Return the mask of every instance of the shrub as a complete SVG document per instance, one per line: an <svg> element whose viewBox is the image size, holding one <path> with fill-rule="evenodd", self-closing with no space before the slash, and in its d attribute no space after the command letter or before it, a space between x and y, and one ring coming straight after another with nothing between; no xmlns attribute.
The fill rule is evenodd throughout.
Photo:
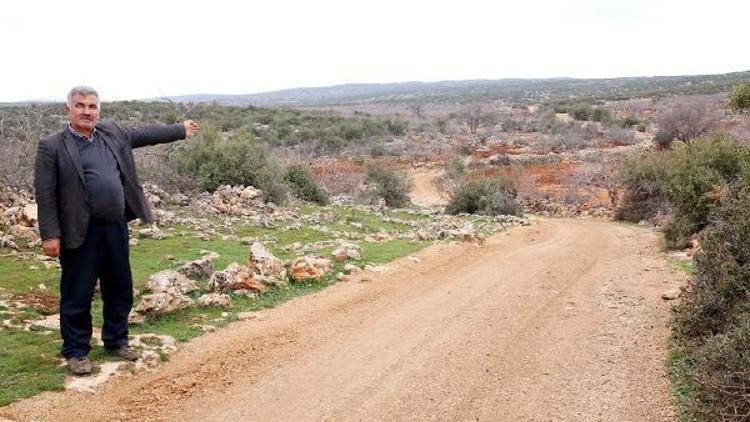
<svg viewBox="0 0 750 422"><path fill-rule="evenodd" d="M687 245L692 235L697 233L707 225L712 212L718 203L718 196L722 190L738 178L743 165L750 163L750 149L725 136L718 135L708 138L704 138L669 153L666 193L674 212L673 219L665 229L666 239L669 247L681 247Z"/></svg>
<svg viewBox="0 0 750 422"><path fill-rule="evenodd" d="M247 133L242 130L229 139L222 138L220 134L211 128L204 128L199 135L185 144L178 157L178 168L181 173L195 178L202 189L212 192L222 185L238 185L253 186L263 190L265 200L278 204L282 204L286 201L287 190L282 177L282 172L279 164L269 151L262 145L247 139Z"/></svg>
<svg viewBox="0 0 750 422"><path fill-rule="evenodd" d="M645 220L651 220L658 215L669 213L670 207L665 193L666 175L666 168L664 154L658 153L644 156L635 155L624 159L618 170L618 177L623 188L624 194L615 213L615 219L624 221L637 222Z"/></svg>
<svg viewBox="0 0 750 422"><path fill-rule="evenodd" d="M321 205L327 205L329 202L328 194L314 182L308 170L303 165L294 165L287 168L285 172L284 179L290 187L293 194L299 199L315 203Z"/></svg>
<svg viewBox="0 0 750 422"><path fill-rule="evenodd" d="M453 194L445 210L448 214L456 214L463 213L485 215L520 215L521 209L516 201L517 191L510 179L499 177L469 181L459 186Z"/></svg>
<svg viewBox="0 0 750 422"><path fill-rule="evenodd" d="M589 121L592 117L593 110L591 106L587 104L583 103L579 103L574 105L570 108L569 113L574 119L584 121Z"/></svg>
<svg viewBox="0 0 750 422"><path fill-rule="evenodd" d="M382 198L389 207L404 207L410 204L409 193L411 190L411 180L404 175L395 172L382 166L370 163L366 167L366 171L365 182L369 189L364 194L368 201L373 202Z"/></svg>
<svg viewBox="0 0 750 422"><path fill-rule="evenodd" d="M679 304L674 308L671 324L680 348L686 352L686 360L690 365L686 375L694 390L695 405L693 411L698 420L746 420L741 417L750 413L750 354L747 349L750 342L750 275L750 185L747 177L743 177L731 187L733 192L717 209L711 223L700 235L701 251L695 258L695 273L688 285Z"/></svg>
<svg viewBox="0 0 750 422"><path fill-rule="evenodd" d="M611 121L611 116L610 111L606 109L601 107L594 107L591 112L591 120L604 123Z"/></svg>
<svg viewBox="0 0 750 422"><path fill-rule="evenodd" d="M642 121L636 117L632 116L628 116L623 118L619 121L619 125L624 128L636 126L642 124Z"/></svg>
<svg viewBox="0 0 750 422"><path fill-rule="evenodd" d="M746 84L741 84L735 87L730 97L729 104L729 108L733 111L742 113L750 111L750 83L744 83Z"/></svg>

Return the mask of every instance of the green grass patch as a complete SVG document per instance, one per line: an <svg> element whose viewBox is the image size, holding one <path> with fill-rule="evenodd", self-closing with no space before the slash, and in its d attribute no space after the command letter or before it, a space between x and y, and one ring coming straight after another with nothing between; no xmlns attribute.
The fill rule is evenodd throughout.
<svg viewBox="0 0 750 422"><path fill-rule="evenodd" d="M671 267L672 267L683 272L689 276L692 276L694 273L694 263L692 259L687 260L680 258L669 258L668 261Z"/></svg>
<svg viewBox="0 0 750 422"><path fill-rule="evenodd" d="M62 390L66 369L61 364L59 356L59 336L55 333L46 335L41 332L14 330L0 330L0 408L16 400L34 395L44 391L57 390Z"/></svg>
<svg viewBox="0 0 750 422"><path fill-rule="evenodd" d="M17 293L27 293L33 290L37 290L37 286L41 283L45 284L49 290L57 290L53 288L58 285L60 274L59 269L45 269L43 264L39 261L17 257L3 257L0 261L0 286L10 292ZM37 267L37 270L29 270L32 266Z"/></svg>

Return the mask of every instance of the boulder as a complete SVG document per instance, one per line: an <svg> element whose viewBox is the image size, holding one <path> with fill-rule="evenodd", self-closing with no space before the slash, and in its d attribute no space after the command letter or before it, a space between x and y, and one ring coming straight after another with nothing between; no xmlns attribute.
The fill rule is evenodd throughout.
<svg viewBox="0 0 750 422"><path fill-rule="evenodd" d="M286 268L284 268L284 262L271 254L261 242L254 242L250 247L247 258L247 265L258 274L273 278L286 279Z"/></svg>
<svg viewBox="0 0 750 422"><path fill-rule="evenodd" d="M294 259L290 264L290 270L292 278L297 282L308 280L320 281L332 268L332 262L329 260L324 258L311 256L302 256Z"/></svg>
<svg viewBox="0 0 750 422"><path fill-rule="evenodd" d="M350 243L342 242L332 253L333 258L338 262L342 262L349 259L360 260L362 253L362 249L358 245Z"/></svg>
<svg viewBox="0 0 750 422"><path fill-rule="evenodd" d="M170 287L167 291L145 295L141 299L141 301L135 309L135 313L142 315L163 315L177 310L184 309L194 304L194 300L175 289Z"/></svg>
<svg viewBox="0 0 750 422"><path fill-rule="evenodd" d="M213 262L215 258L213 255L209 255L197 260L191 261L186 263L176 270L187 277L198 278L210 278L213 273L214 273Z"/></svg>
<svg viewBox="0 0 750 422"><path fill-rule="evenodd" d="M195 281L189 279L183 274L179 272L170 270L166 270L150 275L145 287L153 293L165 292L171 289L173 289L181 293L186 293L200 289L198 285Z"/></svg>
<svg viewBox="0 0 750 422"><path fill-rule="evenodd" d="M258 242L254 242L250 248L248 256L248 265L256 274L260 275L263 280L267 280L269 284L286 284L287 276L286 269L282 260L276 257L268 251L262 243Z"/></svg>
<svg viewBox="0 0 750 422"><path fill-rule="evenodd" d="M236 263L230 263L225 270L215 272L211 277L208 284L209 289L213 292L218 292L225 293L231 291L238 291L243 290L262 294L267 290L267 286L262 282L261 277L256 274L249 268Z"/></svg>
<svg viewBox="0 0 750 422"><path fill-rule="evenodd" d="M231 307L231 298L229 295L220 293L209 293L203 295L198 298L197 302L199 306L206 307L221 307L226 308Z"/></svg>
<svg viewBox="0 0 750 422"><path fill-rule="evenodd" d="M38 219L37 204L31 203L24 206L21 210L19 224L26 227L34 227Z"/></svg>

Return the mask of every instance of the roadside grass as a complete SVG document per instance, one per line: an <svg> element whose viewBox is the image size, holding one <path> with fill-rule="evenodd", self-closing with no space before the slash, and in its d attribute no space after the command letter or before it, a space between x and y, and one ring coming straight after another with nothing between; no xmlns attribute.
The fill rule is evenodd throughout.
<svg viewBox="0 0 750 422"><path fill-rule="evenodd" d="M676 419L680 422L691 422L695 420L694 402L695 388L689 375L692 365L687 353L683 349L678 338L673 336L670 340L668 353L667 366L670 382L671 399L675 412ZM683 272L688 276L694 275L694 263L692 259L686 259L678 257L668 257L668 264L675 269Z"/></svg>
<svg viewBox="0 0 750 422"><path fill-rule="evenodd" d="M270 228L241 223L233 227L217 229L205 241L198 233L186 226L174 226L163 230L169 235L164 239L150 239L135 235L140 243L131 249L131 264L135 288L142 289L150 274L163 270L176 268L184 262L200 258L202 249L217 252L221 257L214 262L216 271L222 269L232 262L245 263L249 246L234 240L220 240L225 234L241 237L271 238L276 241L269 246L271 252L283 259L292 258L292 253L281 248L296 242L304 244L333 239L332 235L305 225L298 229L288 229L289 221ZM61 339L58 331L25 331L14 328L0 330L0 406L46 391L63 390L66 371L59 354ZM344 263L336 263L333 270L319 282L292 283L286 288L271 287L265 294L255 299L233 294L232 308L226 309L193 307L160 317L147 317L143 325L131 325L131 335L150 333L170 335L180 342L185 342L204 333L202 326L210 325L219 328L237 319L238 312L251 312L274 307L290 299L319 291L336 282L336 274L343 271ZM4 298L27 297L30 293L41 294L37 286L43 282L48 288L44 293L54 300L58 297L60 269L45 270L38 260L5 255L0 261L0 293ZM409 225L381 220L379 215L345 206L318 207L312 206L299 213L321 213L329 223L320 224L338 231L338 224L346 230L373 234L380 231L413 230ZM359 266L382 264L416 252L431 243L401 239L380 242L358 242L363 251L363 260L350 262ZM0 317L17 323L28 322L39 318L43 315L31 306L18 309L0 304ZM118 358L106 353L101 346L93 346L89 356L95 365ZM92 304L92 319L95 327L102 327L102 302L96 294ZM385 214L394 217L428 222L432 217L415 215L397 211ZM326 248L315 252L323 256L330 256L331 248ZM28 270L31 265L40 267L40 270ZM352 222L363 224L359 228L351 226Z"/></svg>
<svg viewBox="0 0 750 422"><path fill-rule="evenodd" d="M691 364L687 358L686 353L679 347L677 339L671 339L670 344L667 365L670 383L671 396L676 418L680 422L691 422L695 420L694 408L693 404L694 402L695 388L688 375L691 368Z"/></svg>
<svg viewBox="0 0 750 422"><path fill-rule="evenodd" d="M694 264L692 259L685 259L679 258L671 257L668 259L669 265L678 270L683 271L686 275L691 276L694 274Z"/></svg>

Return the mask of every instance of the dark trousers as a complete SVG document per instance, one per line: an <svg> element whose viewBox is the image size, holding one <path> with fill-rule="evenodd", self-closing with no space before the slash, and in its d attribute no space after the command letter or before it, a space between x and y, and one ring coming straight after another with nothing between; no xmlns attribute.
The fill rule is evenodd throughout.
<svg viewBox="0 0 750 422"><path fill-rule="evenodd" d="M61 280L60 324L63 341L62 355L66 358L87 356L91 348L90 343L92 331L91 305L97 279L100 281L100 288L103 304L103 315L102 340L106 348L115 349L128 344L128 316L133 303L132 278L129 261L128 226L123 217L118 223L108 223L91 219L85 239L81 246L75 249L62 248L60 258L62 271Z"/></svg>

